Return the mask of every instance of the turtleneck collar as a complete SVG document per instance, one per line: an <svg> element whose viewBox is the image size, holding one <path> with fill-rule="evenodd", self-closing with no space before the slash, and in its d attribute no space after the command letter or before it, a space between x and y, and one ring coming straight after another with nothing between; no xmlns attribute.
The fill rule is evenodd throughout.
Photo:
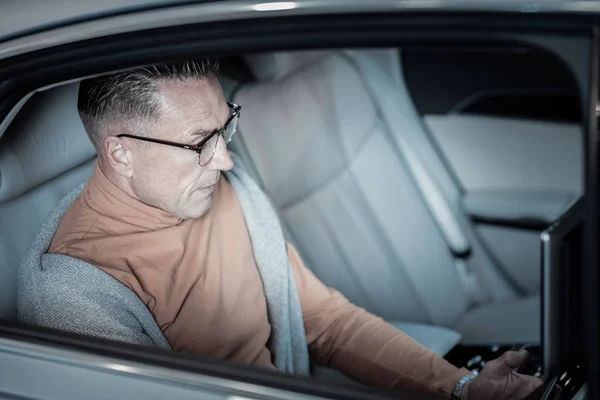
<svg viewBox="0 0 600 400"><path fill-rule="evenodd" d="M118 221L150 231L160 230L180 224L183 220L161 209L150 206L131 196L118 187L107 178L101 170L96 160L92 175L86 186L85 195L85 199L89 206L98 212Z"/></svg>

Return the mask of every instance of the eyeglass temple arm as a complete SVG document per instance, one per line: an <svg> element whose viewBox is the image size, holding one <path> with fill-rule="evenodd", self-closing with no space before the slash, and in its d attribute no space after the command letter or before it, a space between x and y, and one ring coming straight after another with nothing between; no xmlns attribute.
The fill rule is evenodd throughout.
<svg viewBox="0 0 600 400"><path fill-rule="evenodd" d="M196 151L201 146L197 145L187 145L179 143L158 139L142 137L133 135L126 134L116 135L120 138L122 137L126 137L135 139L159 144L168 145L174 147L192 150Z"/></svg>

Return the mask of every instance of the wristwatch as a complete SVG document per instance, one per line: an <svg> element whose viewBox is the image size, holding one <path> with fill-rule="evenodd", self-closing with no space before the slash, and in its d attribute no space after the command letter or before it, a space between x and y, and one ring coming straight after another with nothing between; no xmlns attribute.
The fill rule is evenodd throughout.
<svg viewBox="0 0 600 400"><path fill-rule="evenodd" d="M451 394L451 399L454 400L461 400L461 395L464 387L466 383L475 378L475 375L466 375L459 380Z"/></svg>

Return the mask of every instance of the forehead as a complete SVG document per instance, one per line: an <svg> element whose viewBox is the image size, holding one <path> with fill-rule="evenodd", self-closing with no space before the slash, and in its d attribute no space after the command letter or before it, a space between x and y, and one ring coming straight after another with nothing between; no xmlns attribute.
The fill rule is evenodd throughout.
<svg viewBox="0 0 600 400"><path fill-rule="evenodd" d="M202 79L188 79L184 80L176 79L171 79L157 82L158 94L161 98L163 111L173 113L185 113L193 110L193 114L210 114L221 111L225 105L225 101L221 87L217 79L212 76Z"/></svg>
<svg viewBox="0 0 600 400"><path fill-rule="evenodd" d="M154 136L173 141L190 141L192 136L199 138L197 132L210 132L221 127L225 122L229 114L229 110L224 98L222 90L216 78L181 80L177 79L160 81L157 85L161 104L160 116L157 124L151 129Z"/></svg>

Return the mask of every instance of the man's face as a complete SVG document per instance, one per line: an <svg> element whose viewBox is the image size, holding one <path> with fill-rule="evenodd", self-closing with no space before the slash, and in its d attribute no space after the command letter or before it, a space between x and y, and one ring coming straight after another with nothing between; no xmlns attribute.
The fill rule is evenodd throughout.
<svg viewBox="0 0 600 400"><path fill-rule="evenodd" d="M223 138L219 137L214 157L204 166L200 166L198 153L165 145L136 141L135 145L131 147L133 175L131 179L132 189L140 200L147 204L164 210L182 219L196 218L206 214L212 203L212 193L222 171L230 170L233 166ZM146 136L191 145L199 143L208 134L224 125L229 115L229 110L216 77L212 76L206 79L198 80L192 79L184 81L170 80L159 83L159 95L162 99L161 115L158 123L149 125Z"/></svg>

